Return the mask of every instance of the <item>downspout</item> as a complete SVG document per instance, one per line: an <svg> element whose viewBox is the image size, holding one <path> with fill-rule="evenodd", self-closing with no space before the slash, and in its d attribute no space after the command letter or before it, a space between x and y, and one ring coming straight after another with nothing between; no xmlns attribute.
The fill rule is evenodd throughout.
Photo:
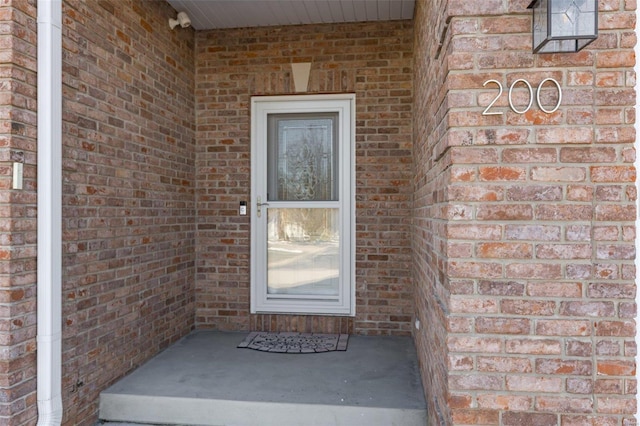
<svg viewBox="0 0 640 426"><path fill-rule="evenodd" d="M62 358L61 354L62 314L61 276L62 272L62 241L61 237L62 217L62 112L62 64L62 4L61 0L38 0L37 5L37 207L37 382L38 426L53 426L61 424L63 411L61 389Z"/></svg>

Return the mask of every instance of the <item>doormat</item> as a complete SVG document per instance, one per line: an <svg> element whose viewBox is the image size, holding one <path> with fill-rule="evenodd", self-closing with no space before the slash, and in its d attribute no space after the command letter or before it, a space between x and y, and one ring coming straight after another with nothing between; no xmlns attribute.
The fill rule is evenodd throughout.
<svg viewBox="0 0 640 426"><path fill-rule="evenodd" d="M303 353L317 353L335 351L346 351L348 342L349 334L343 334L300 333L294 332L282 332L278 333L262 332L252 332L236 347L252 349L265 352L278 353L298 354Z"/></svg>

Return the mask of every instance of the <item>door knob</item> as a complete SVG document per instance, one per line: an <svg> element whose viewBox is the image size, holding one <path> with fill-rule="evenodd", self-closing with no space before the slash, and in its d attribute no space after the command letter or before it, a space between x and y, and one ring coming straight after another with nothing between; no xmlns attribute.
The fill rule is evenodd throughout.
<svg viewBox="0 0 640 426"><path fill-rule="evenodd" d="M270 204L266 203L262 203L261 201L261 197L259 195L257 198L256 211L257 217L261 217L261 214L262 206L267 206Z"/></svg>

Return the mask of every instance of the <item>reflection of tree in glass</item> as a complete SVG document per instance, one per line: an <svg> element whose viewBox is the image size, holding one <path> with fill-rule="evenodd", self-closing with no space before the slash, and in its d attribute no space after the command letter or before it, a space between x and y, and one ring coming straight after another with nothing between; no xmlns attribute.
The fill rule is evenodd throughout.
<svg viewBox="0 0 640 426"><path fill-rule="evenodd" d="M279 209L278 232L278 238L282 240L297 241L331 241L337 238L336 216L337 209L310 208L304 209Z"/></svg>
<svg viewBox="0 0 640 426"><path fill-rule="evenodd" d="M336 159L333 153L334 144L332 119L323 118L311 119L300 119L282 120L278 122L277 149L270 153L277 155L276 194L277 199L283 201L308 201L335 200L336 180L334 176L334 163Z"/></svg>
<svg viewBox="0 0 640 426"><path fill-rule="evenodd" d="M286 176L280 175L284 180L283 184L286 198L290 200L314 200L318 180L316 162L317 164L318 154L321 154L322 148L320 144L315 144L310 140L311 132L307 129L305 136L299 143L289 145L287 151L287 172Z"/></svg>

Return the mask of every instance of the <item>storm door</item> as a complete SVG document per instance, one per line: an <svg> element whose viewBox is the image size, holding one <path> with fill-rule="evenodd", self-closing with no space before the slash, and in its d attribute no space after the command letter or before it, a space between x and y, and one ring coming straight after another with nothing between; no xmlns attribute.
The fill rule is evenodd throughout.
<svg viewBox="0 0 640 426"><path fill-rule="evenodd" d="M354 238L353 189L354 166L353 139L354 95L317 95L311 96L252 97L252 122L251 297L251 312L352 315L354 310L354 266L353 243Z"/></svg>

